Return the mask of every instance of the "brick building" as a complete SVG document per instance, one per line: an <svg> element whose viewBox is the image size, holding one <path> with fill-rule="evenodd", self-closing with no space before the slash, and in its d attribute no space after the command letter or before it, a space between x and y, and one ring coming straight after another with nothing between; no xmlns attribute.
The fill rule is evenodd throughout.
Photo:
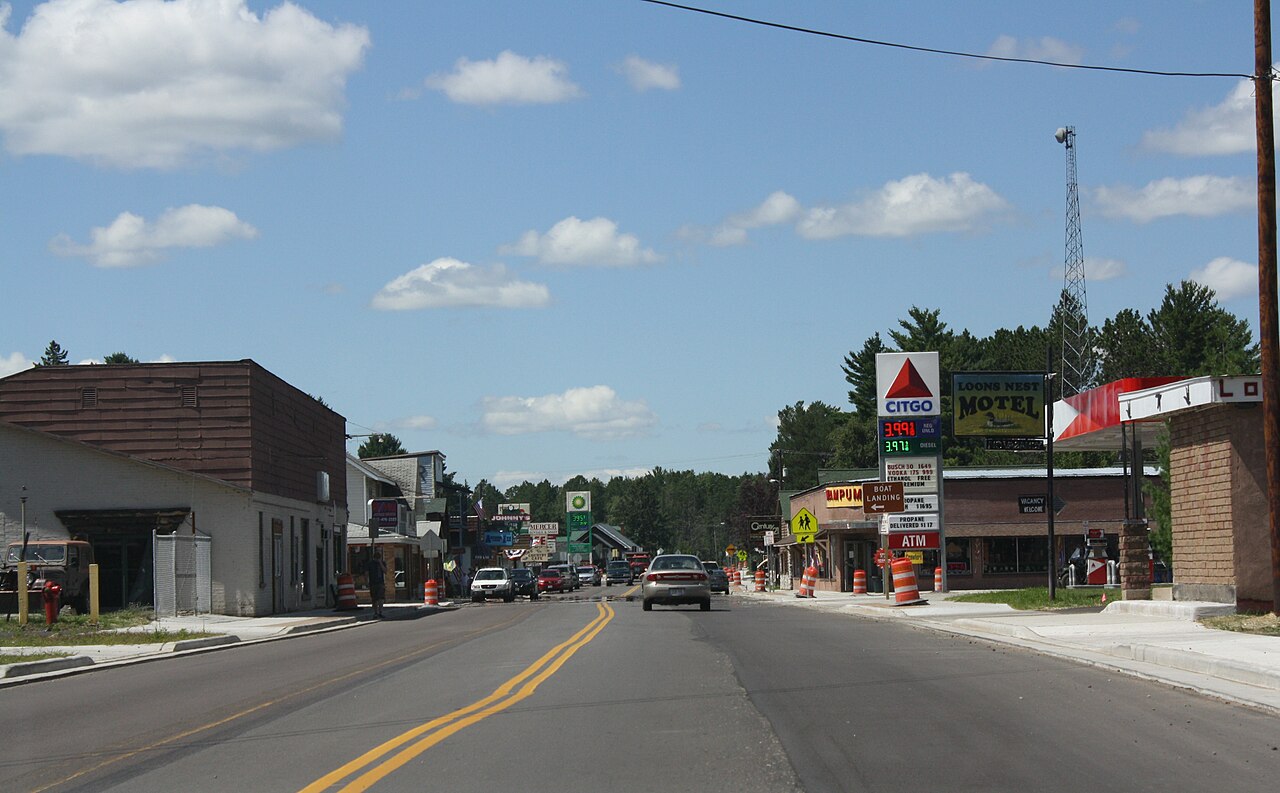
<svg viewBox="0 0 1280 793"><path fill-rule="evenodd" d="M175 582L156 562L157 538L199 537L208 550L208 570L193 572L209 609L218 613L257 615L311 608L331 603L330 584L342 565L346 510L344 417L250 360L223 362L38 367L0 379L0 422L4 426L0 481L16 485L0 493L0 527L7 541L21 538L19 486L25 487L27 526L43 536L81 536L93 543L102 575L105 604L152 603L158 588Z"/></svg>

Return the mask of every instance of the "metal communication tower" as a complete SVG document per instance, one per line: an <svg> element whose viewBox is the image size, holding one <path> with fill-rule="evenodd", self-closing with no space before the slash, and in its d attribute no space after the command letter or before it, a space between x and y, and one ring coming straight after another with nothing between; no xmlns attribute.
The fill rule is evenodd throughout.
<svg viewBox="0 0 1280 793"><path fill-rule="evenodd" d="M1066 235L1064 283L1060 306L1062 329L1062 396L1076 394L1091 387L1094 374L1094 356L1089 330L1084 262L1077 178L1075 132L1074 127L1064 127L1057 130L1055 138L1066 147L1067 200L1066 205Z"/></svg>

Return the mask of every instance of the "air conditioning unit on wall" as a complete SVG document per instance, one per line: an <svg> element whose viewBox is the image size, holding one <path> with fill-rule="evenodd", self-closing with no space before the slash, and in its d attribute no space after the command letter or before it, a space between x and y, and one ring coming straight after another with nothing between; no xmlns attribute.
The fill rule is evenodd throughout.
<svg viewBox="0 0 1280 793"><path fill-rule="evenodd" d="M316 474L316 500L319 502L327 502L331 500L330 491L330 477L328 472L319 470Z"/></svg>

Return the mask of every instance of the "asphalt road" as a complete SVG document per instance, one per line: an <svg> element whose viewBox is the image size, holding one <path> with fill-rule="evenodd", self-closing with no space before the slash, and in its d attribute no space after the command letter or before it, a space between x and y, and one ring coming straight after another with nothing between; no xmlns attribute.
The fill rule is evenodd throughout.
<svg viewBox="0 0 1280 793"><path fill-rule="evenodd" d="M1 690L0 790L257 791L341 790L424 791L694 790L745 793L797 790L1168 791L1212 789L1218 793L1272 789L1280 775L1280 724L1274 717L1068 662L904 626L717 596L713 612L658 607L644 614L638 601L593 602L552 597L537 603L486 603L411 621L389 621L348 630L118 668ZM583 593L621 595L601 588Z"/></svg>

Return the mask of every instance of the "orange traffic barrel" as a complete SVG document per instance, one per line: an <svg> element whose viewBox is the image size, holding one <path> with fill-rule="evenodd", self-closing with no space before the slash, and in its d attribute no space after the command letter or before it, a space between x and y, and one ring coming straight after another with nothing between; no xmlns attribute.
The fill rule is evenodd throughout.
<svg viewBox="0 0 1280 793"><path fill-rule="evenodd" d="M866 572L860 569L856 569L853 574L853 594L866 594L867 590L866 579Z"/></svg>
<svg viewBox="0 0 1280 793"><path fill-rule="evenodd" d="M895 605L907 605L924 602L919 595L914 566L911 560L906 558L895 558L892 562L892 569L893 585L895 592Z"/></svg>
<svg viewBox="0 0 1280 793"><path fill-rule="evenodd" d="M754 578L755 585L754 592L766 592L766 574L764 570L760 569L755 571Z"/></svg>
<svg viewBox="0 0 1280 793"><path fill-rule="evenodd" d="M354 610L358 608L355 590L354 580L352 574L340 574L337 578L337 599L336 610Z"/></svg>
<svg viewBox="0 0 1280 793"><path fill-rule="evenodd" d="M943 582L942 567L936 567L934 573L934 592L943 592Z"/></svg>
<svg viewBox="0 0 1280 793"><path fill-rule="evenodd" d="M434 579L430 579L424 583L424 604L430 606L434 606L438 605L438 582Z"/></svg>

